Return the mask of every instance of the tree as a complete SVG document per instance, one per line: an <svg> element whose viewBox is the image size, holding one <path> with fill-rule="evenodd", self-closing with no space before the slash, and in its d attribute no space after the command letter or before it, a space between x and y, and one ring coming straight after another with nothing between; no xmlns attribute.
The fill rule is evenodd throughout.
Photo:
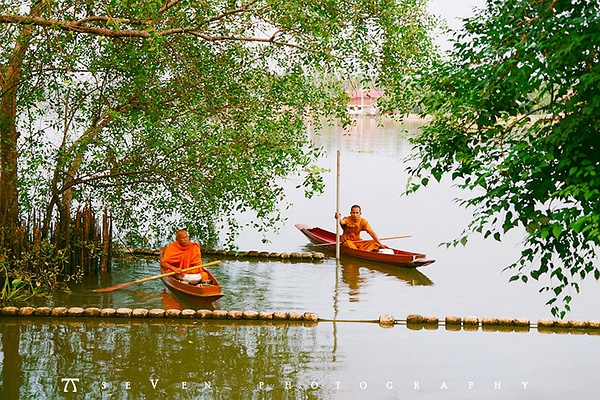
<svg viewBox="0 0 600 400"><path fill-rule="evenodd" d="M251 0L244 2L196 2L180 0L115 0L100 3L86 0L1 0L0 5L0 82L2 89L0 123L0 222L6 227L18 226L23 213L42 209L43 231L46 236L52 221L58 216L58 230L67 232L73 206L86 202L111 209L121 232L154 230L163 238L165 225L189 225L190 234L214 232L220 222L235 226L233 211L256 210L258 229L265 229L278 220L277 207L283 194L277 180L306 169L319 153L306 140L304 122L332 116L344 118L347 96L341 88L343 77L359 73L393 93L399 93L404 81L430 59L432 44L427 34L433 22L425 11L425 0L381 1L289 1ZM304 174L308 193L321 190L320 178L309 172ZM390 98L390 108L398 105Z"/></svg>
<svg viewBox="0 0 600 400"><path fill-rule="evenodd" d="M475 233L500 240L505 233L514 229L524 229L524 248L519 259L507 268L515 271L511 279L526 282L531 278L544 282L540 291L549 291L551 313L563 317L568 310L572 290L579 292L578 280L589 277L600 278L597 256L600 234L600 8L599 2L571 0L491 0L465 23L463 31L458 34L451 55L426 78L427 94L422 101L425 113L433 115L434 119L415 142L422 160L410 171L416 179L411 191L427 184L432 177L438 180L447 175L464 188L471 189L474 196L462 200L462 205L475 208L474 219L454 245L466 242L469 235Z"/></svg>

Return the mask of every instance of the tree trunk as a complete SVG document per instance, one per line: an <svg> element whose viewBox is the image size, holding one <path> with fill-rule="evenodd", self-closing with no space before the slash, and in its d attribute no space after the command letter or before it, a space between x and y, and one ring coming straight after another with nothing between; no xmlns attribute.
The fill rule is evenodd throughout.
<svg viewBox="0 0 600 400"><path fill-rule="evenodd" d="M0 223L11 231L19 225L18 186L18 160L17 143L19 135L16 128L16 122L18 98L18 91L21 84L22 66L34 32L33 27L29 26L23 26L16 40L12 54L6 67L0 69L0 85L2 92L0 103ZM44 4L38 1L31 7L30 16L38 16Z"/></svg>
<svg viewBox="0 0 600 400"><path fill-rule="evenodd" d="M18 76L11 76L2 86L2 90L4 94L0 103L0 222L2 226L11 229L18 226L19 215L18 202L17 171L17 144L18 134L16 130L16 96Z"/></svg>
<svg viewBox="0 0 600 400"><path fill-rule="evenodd" d="M67 248L71 240L71 228L70 230L71 222L71 204L72 206L71 198L63 199L58 205L58 220L55 234L57 238L57 243L60 248Z"/></svg>
<svg viewBox="0 0 600 400"><path fill-rule="evenodd" d="M102 250L101 255L100 264L99 268L101 273L106 273L110 269L111 253L111 243L112 241L110 217L107 209L105 208L103 215L102 232Z"/></svg>

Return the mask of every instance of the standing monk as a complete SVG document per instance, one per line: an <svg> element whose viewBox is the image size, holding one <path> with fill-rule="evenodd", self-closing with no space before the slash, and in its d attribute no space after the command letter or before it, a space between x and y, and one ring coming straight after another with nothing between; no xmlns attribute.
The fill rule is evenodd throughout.
<svg viewBox="0 0 600 400"><path fill-rule="evenodd" d="M200 247L198 243L191 242L188 234L186 230L181 229L176 232L176 240L168 246L166 248L163 254L160 265L168 272L175 271L178 278L193 284L203 281L208 281L209 277L206 271L201 267L187 271L182 275L180 270L195 266L200 266L202 263Z"/></svg>
<svg viewBox="0 0 600 400"><path fill-rule="evenodd" d="M369 225L368 221L361 217L362 214L360 205L352 205L350 212L350 216L343 217L339 222L343 230L343 233L340 240L343 246L364 251L377 251L381 248L387 248L387 246L381 243L378 237ZM360 231L366 231L374 240L362 240L360 236ZM335 218L338 219L339 214L335 213Z"/></svg>

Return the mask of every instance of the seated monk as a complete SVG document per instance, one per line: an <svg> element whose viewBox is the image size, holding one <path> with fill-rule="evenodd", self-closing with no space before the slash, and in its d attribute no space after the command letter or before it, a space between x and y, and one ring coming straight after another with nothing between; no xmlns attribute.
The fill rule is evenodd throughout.
<svg viewBox="0 0 600 400"><path fill-rule="evenodd" d="M369 225L368 221L361 217L362 214L360 205L352 205L350 212L350 216L343 217L339 222L343 230L343 233L340 239L342 245L351 248L366 251L377 251L382 248L387 248L387 246L381 243L378 237ZM362 240L359 233L365 230L374 240ZM335 213L335 218L339 219L339 214Z"/></svg>
<svg viewBox="0 0 600 400"><path fill-rule="evenodd" d="M202 264L201 253L199 243L191 242L187 231L182 229L177 231L176 236L176 240L168 246L166 248L163 254L160 265L168 272L173 271L177 273L177 278L193 284L200 282L206 282L210 279L208 273L201 267L187 271L182 274L181 270Z"/></svg>

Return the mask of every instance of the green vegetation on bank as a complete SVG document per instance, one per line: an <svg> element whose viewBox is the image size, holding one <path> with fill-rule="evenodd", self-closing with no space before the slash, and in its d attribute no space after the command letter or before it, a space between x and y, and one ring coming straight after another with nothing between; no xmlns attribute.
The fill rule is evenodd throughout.
<svg viewBox="0 0 600 400"><path fill-rule="evenodd" d="M419 164L412 172L415 177L411 191L427 184L431 178L440 179L447 176L464 188L472 190L472 196L463 200L462 205L474 209L474 219L462 236L452 244L466 243L469 235L475 233L500 240L506 232L517 229L525 232L524 247L520 258L507 268L514 272L511 280L540 281L543 291L547 291L553 314L564 316L581 280L589 277L600 278L597 250L600 240L600 6L597 1L513 0L491 0L465 23L465 28L455 35L456 42L449 58L428 72L422 83L426 93L422 102L423 112L435 117L416 141Z"/></svg>

